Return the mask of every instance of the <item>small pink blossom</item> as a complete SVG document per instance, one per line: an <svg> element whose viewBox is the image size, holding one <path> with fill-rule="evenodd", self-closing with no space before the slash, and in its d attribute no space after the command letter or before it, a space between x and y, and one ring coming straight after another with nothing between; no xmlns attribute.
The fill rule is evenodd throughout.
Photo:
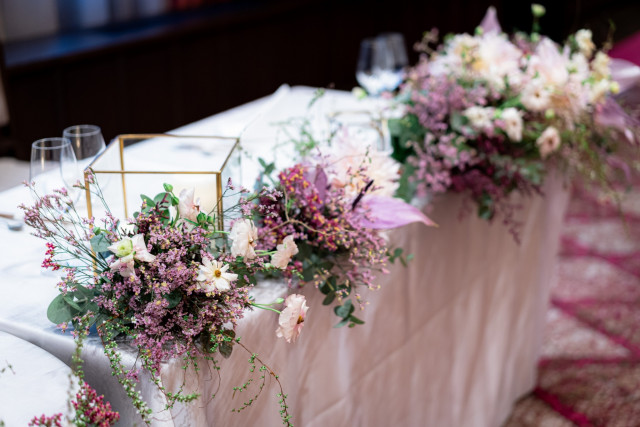
<svg viewBox="0 0 640 427"><path fill-rule="evenodd" d="M135 264L133 254L128 255L120 258L116 258L114 262L110 266L110 272L117 272L123 277L130 277L135 275Z"/></svg>
<svg viewBox="0 0 640 427"><path fill-rule="evenodd" d="M155 256L148 252L146 244L144 240L144 234L137 234L131 238L133 246L133 250L134 258L142 262L151 262L155 260Z"/></svg>
<svg viewBox="0 0 640 427"><path fill-rule="evenodd" d="M180 217L195 222L197 221L197 217L200 211L199 203L199 199L194 202L194 187L189 189L182 189L178 197L179 198L178 211Z"/></svg>
<svg viewBox="0 0 640 427"><path fill-rule="evenodd" d="M258 237L257 229L251 220L247 219L239 220L234 224L230 233L229 237L233 242L231 249L231 254L235 257L239 256L251 260L257 257L254 248L256 248Z"/></svg>
<svg viewBox="0 0 640 427"><path fill-rule="evenodd" d="M295 343L304 325L306 314L308 310L305 297L303 295L293 294L287 297L284 302L285 307L282 311L279 318L279 326L276 332L277 338L284 338L289 343Z"/></svg>
<svg viewBox="0 0 640 427"><path fill-rule="evenodd" d="M284 238L283 243L277 245L277 249L276 253L272 255L271 260L271 264L278 268L282 269L286 269L292 257L298 253L298 248L294 240L293 235L290 235Z"/></svg>
<svg viewBox="0 0 640 427"><path fill-rule="evenodd" d="M545 158L558 149L561 143L560 136L557 129L552 126L548 126L545 130L536 141L536 144L538 147L542 158Z"/></svg>

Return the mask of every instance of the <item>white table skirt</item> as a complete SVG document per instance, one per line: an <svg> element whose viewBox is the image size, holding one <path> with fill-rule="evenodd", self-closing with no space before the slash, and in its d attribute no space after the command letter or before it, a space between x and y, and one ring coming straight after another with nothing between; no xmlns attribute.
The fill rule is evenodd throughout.
<svg viewBox="0 0 640 427"><path fill-rule="evenodd" d="M567 197L558 178L550 178L545 188L545 198L537 197L523 202L522 242L518 246L501 223L490 224L471 215L459 221L460 196L448 195L436 200L431 216L441 227L437 229L414 225L390 232L390 239L416 256L407 268L395 264L390 274L380 278L381 290L364 295L371 304L360 315L367 323L352 329L332 329L337 320L331 309L320 304L324 296L314 289L303 289L311 307L300 341L292 345L276 339L277 315L262 311L252 312L241 322L238 332L244 342L281 376L296 426L416 426L499 426L507 417L515 400L533 387L557 245L557 239ZM0 329L32 342L68 363L73 347L70 337L56 333L45 317L47 304L56 294L54 278L38 272L45 244L23 232L17 233L1 229L0 239L10 244L0 245ZM248 376L247 354L237 347L231 359L222 361L222 380L215 399L206 405L201 402L158 415L157 425L281 425L273 380L253 406L237 415L229 410L240 405L247 396L232 397L232 387L242 384ZM262 124L276 119L277 115L299 110L313 96L310 88L295 88L272 103L263 99L177 130L184 133L237 135L247 121L267 106L277 108L261 113ZM109 373L108 363L95 340L85 351L88 381L121 412L121 425L132 425L137 419L126 397ZM363 106L345 93L331 92L323 108L359 109ZM287 292L283 285L266 283L257 288L256 300L264 302ZM159 411L165 403L162 395L143 378L141 389L153 408ZM189 379L206 396L215 392L219 384L206 373ZM162 382L169 388L183 379L179 367L165 369ZM25 193L17 189L0 194L3 211L9 208L8 202L25 198ZM244 165L245 176L256 172ZM244 148L252 149L250 140Z"/></svg>

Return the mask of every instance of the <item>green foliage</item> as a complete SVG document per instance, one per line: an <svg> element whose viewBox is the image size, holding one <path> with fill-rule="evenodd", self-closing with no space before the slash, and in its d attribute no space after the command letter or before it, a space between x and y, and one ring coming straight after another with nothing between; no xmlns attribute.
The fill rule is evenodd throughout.
<svg viewBox="0 0 640 427"><path fill-rule="evenodd" d="M488 193L483 193L479 199L477 199L478 208L478 215L481 219L488 220L492 219L495 213L495 206L491 197Z"/></svg>
<svg viewBox="0 0 640 427"><path fill-rule="evenodd" d="M409 254L405 256L404 257L404 252L403 248L396 248L392 251L388 251L387 255L389 259L389 261L393 264L397 260L399 260L404 267L407 267L408 263L409 262L414 258L414 254Z"/></svg>
<svg viewBox="0 0 640 427"><path fill-rule="evenodd" d="M414 180L411 179L414 174L416 170L415 166L409 163L405 163L402 167L402 172L399 180L399 184L395 194L395 196L403 200L408 203L412 200L416 192L417 184Z"/></svg>
<svg viewBox="0 0 640 427"><path fill-rule="evenodd" d="M414 148L408 143L413 142L421 143L424 139L426 132L419 122L417 116L410 114L402 118L398 119L392 119L388 121L388 125L393 151L392 158L401 163L405 164L408 157L415 154Z"/></svg>
<svg viewBox="0 0 640 427"><path fill-rule="evenodd" d="M355 307L352 302L351 299L347 299L343 304L334 308L335 314L342 319L339 323L334 326L334 328L338 328L347 325L351 328L356 326L354 325L361 325L365 322L354 316L353 313L355 311Z"/></svg>
<svg viewBox="0 0 640 427"><path fill-rule="evenodd" d="M50 321L55 324L61 324L70 322L75 318L84 316L90 312L98 312L98 307L92 300L100 293L94 289L89 289L75 282L74 286L75 290L68 292L64 294L60 294L53 299L47 310L47 316Z"/></svg>
<svg viewBox="0 0 640 427"><path fill-rule="evenodd" d="M220 344L218 350L224 358L228 358L232 355L234 340L236 336L234 330L230 329L226 329L222 331L224 339Z"/></svg>

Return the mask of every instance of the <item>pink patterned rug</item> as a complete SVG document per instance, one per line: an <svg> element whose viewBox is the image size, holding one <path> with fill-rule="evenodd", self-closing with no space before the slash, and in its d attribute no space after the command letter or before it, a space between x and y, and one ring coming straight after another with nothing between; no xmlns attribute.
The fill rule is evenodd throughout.
<svg viewBox="0 0 640 427"><path fill-rule="evenodd" d="M536 389L517 404L511 416L503 427L535 427L606 426L627 427L640 426L640 190L631 191L622 207L626 222L621 221L621 214L616 207L598 201L596 197L584 191L575 190L565 221L556 283L552 289L551 304L547 319L547 328Z"/></svg>

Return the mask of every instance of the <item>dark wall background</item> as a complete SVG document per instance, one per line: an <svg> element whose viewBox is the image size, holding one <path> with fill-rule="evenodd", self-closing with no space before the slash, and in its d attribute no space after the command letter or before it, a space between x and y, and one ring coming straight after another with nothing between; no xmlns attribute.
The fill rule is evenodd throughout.
<svg viewBox="0 0 640 427"><path fill-rule="evenodd" d="M111 26L4 45L3 75L11 117L10 125L0 130L0 155L28 159L31 141L44 137L60 135L63 128L73 124L88 123L100 125L106 138L110 139L120 133L153 132L165 131L269 94L282 83L327 86L348 90L357 84L354 73L360 39L386 31L403 32L409 48L429 28L438 27L441 32L473 32L490 4L495 5L504 30L531 29L530 2L511 0L479 1L465 0L432 1L372 0L284 0L267 2L236 0L191 11L118 26ZM557 40L582 27L592 28L596 41L606 40L610 19L617 24L614 39L618 40L640 30L640 0L557 0L540 2L547 7L547 15L542 22L543 32ZM411 53L412 63L418 55Z"/></svg>

